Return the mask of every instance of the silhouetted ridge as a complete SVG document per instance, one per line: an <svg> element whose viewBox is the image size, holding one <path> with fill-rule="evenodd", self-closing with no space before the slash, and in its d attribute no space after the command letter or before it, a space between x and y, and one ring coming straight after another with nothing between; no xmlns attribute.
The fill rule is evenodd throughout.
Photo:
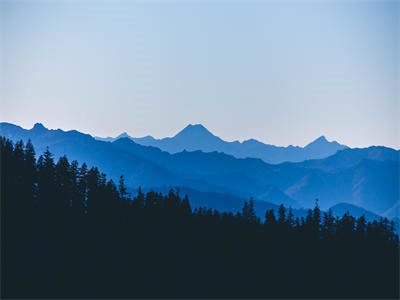
<svg viewBox="0 0 400 300"><path fill-rule="evenodd" d="M334 154L336 151L347 148L347 146L341 145L335 141L329 142L323 135L303 148L298 146L281 147L263 143L254 139L249 139L242 142L237 141L227 142L216 136L201 124L190 124L174 136L160 139L148 138L139 138L129 137L135 142L145 146L152 146L157 147L164 151L174 154L184 150L191 151L216 152L221 152L232 155L238 158L245 158L249 157L261 159L268 163L279 163L287 161L296 162L312 159L324 158ZM113 141L118 138L100 138L96 138L103 141Z"/></svg>
<svg viewBox="0 0 400 300"><path fill-rule="evenodd" d="M385 216L395 218L396 208L399 202L398 195L399 169L398 150L382 147L372 147L360 149L344 149L324 159L310 160L300 163L287 163L276 165L271 165L255 158L238 159L221 151L217 153L212 149L203 152L194 150L203 142L203 138L194 138L191 143L186 143L186 138L182 144L191 146L186 153L179 152L172 154L150 145L145 147L136 141L104 143L77 131L47 130L41 131L27 130L11 124L0 123L0 134L15 141L22 139L27 142L30 138L38 153L44 152L48 146L57 159L66 154L71 160L86 161L89 166L96 165L109 175L114 181L118 180L120 174L126 174L131 189L140 186L147 188L169 186L185 186L201 192L215 192L221 194L229 194L244 199L252 197L257 201L263 201L278 205L282 203L295 208L302 207L308 208L313 206L313 199L319 197L321 209L327 209L342 201L353 204L380 215L391 212ZM215 142L225 146L224 142L215 137ZM259 142L255 141L252 146L257 151ZM369 163L365 160L379 161L377 163ZM163 141L168 144L168 139Z"/></svg>

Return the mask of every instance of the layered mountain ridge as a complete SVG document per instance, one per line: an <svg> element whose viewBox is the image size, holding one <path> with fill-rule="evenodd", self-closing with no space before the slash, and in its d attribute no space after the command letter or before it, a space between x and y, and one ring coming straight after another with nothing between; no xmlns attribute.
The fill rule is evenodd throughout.
<svg viewBox="0 0 400 300"><path fill-rule="evenodd" d="M139 145L130 138L123 137L112 142L104 142L95 139L91 136L77 131L49 130L37 123L32 129L28 130L9 123L0 123L0 135L15 141L31 139L38 154L43 153L47 146L56 158L66 154L69 159L97 166L116 180L124 173L128 185L134 190L139 186L148 189L159 189L167 187L179 187L184 188L197 197L197 202L210 205L210 201L201 201L202 197L213 193L215 199L219 199L218 207L229 208L232 202L238 203L253 196L256 201L268 202L272 205L283 204L297 209L312 207L318 197L322 210L341 203L345 203L361 207L375 214L393 217L398 215L399 201L399 151L384 147L372 147L360 149L345 148L326 158L305 161L298 163L269 164L258 158L238 158L221 152L185 151L171 154L156 147ZM234 197L241 200L235 201Z"/></svg>
<svg viewBox="0 0 400 300"><path fill-rule="evenodd" d="M204 152L211 152L216 151L232 155L238 158L259 158L268 163L278 164L284 162L299 162L310 159L324 158L336 153L338 150L342 150L349 147L342 145L335 141L329 142L323 135L304 147L294 146L291 145L287 147L276 146L263 143L254 139L246 140L242 142L236 141L231 142L225 141L211 133L207 128L200 124L190 124L174 136L160 139L156 139L151 136L139 138L131 137L125 132L114 138L110 137L105 138L95 137L97 139L103 141L113 142L121 138L128 138L137 143L146 146L153 146L159 148L172 154L184 151L193 151L200 150Z"/></svg>

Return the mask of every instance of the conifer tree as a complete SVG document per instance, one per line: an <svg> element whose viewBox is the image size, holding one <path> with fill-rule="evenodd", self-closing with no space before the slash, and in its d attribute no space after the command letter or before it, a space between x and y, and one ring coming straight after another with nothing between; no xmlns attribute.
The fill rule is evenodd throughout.
<svg viewBox="0 0 400 300"><path fill-rule="evenodd" d="M319 237L319 233L321 232L321 211L320 211L318 203L319 201L320 200L316 199L314 208L312 212L312 229L317 237Z"/></svg>
<svg viewBox="0 0 400 300"><path fill-rule="evenodd" d="M47 215L52 214L52 209L55 203L53 197L55 197L55 185L54 183L55 169L53 156L49 149L47 148L43 155L40 156L38 162L38 183L39 205L44 213L45 210Z"/></svg>
<svg viewBox="0 0 400 300"><path fill-rule="evenodd" d="M55 201L58 209L62 209L66 207L72 207L72 188L73 184L71 175L70 170L70 165L67 158L64 156L60 157L55 167L55 178L56 194L59 195Z"/></svg>
<svg viewBox="0 0 400 300"><path fill-rule="evenodd" d="M139 209L144 208L145 203L143 202L145 202L144 193L143 195L140 185L138 189L138 194L137 196L134 200L134 204L135 208Z"/></svg>
<svg viewBox="0 0 400 300"><path fill-rule="evenodd" d="M286 220L286 212L285 208L283 204L282 203L279 207L278 214L278 224L283 225L285 224Z"/></svg>
<svg viewBox="0 0 400 300"><path fill-rule="evenodd" d="M23 187L24 193L23 198L26 203L29 212L31 212L35 203L37 195L37 187L36 185L37 179L35 151L30 138L25 146L24 153L24 189Z"/></svg>
<svg viewBox="0 0 400 300"><path fill-rule="evenodd" d="M276 224L277 223L274 211L273 209L269 209L271 210L266 210L265 217L265 225L272 226Z"/></svg>
<svg viewBox="0 0 400 300"><path fill-rule="evenodd" d="M191 211L192 211L189 201L189 199L187 195L185 195L185 196L181 203L181 207L185 215L191 215Z"/></svg>
<svg viewBox="0 0 400 300"><path fill-rule="evenodd" d="M335 219L332 214L332 210L330 208L327 213L325 212L323 216L322 233L322 235L326 238L332 237L335 231Z"/></svg>
<svg viewBox="0 0 400 300"><path fill-rule="evenodd" d="M358 234L361 238L364 238L365 236L367 227L365 215L363 215L359 217L356 222L356 230Z"/></svg>
<svg viewBox="0 0 400 300"><path fill-rule="evenodd" d="M119 189L119 194L122 200L126 200L128 195L127 190L125 183L125 179L123 175L121 175L119 180L118 191Z"/></svg>
<svg viewBox="0 0 400 300"><path fill-rule="evenodd" d="M287 218L287 224L289 228L290 226L290 228L294 226L295 221L294 219L294 215L291 207L290 206Z"/></svg>

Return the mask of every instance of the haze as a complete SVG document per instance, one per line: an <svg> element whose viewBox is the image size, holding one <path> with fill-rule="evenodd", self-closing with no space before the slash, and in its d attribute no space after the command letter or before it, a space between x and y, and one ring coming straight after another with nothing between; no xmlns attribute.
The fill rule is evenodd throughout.
<svg viewBox="0 0 400 300"><path fill-rule="evenodd" d="M36 121L50 128L74 129L98 136L115 136L124 131L136 137L150 134L157 138L174 135L189 123L200 123L225 140L242 140L252 138L275 145L304 145L321 135L349 146L383 145L399 148L399 25L399 1L233 1L150 1L1 1L1 78L1 120L31 128Z"/></svg>

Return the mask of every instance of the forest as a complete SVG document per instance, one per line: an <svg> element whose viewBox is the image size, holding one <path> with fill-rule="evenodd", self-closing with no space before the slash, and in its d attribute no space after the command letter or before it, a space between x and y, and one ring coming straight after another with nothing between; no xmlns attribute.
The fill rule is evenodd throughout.
<svg viewBox="0 0 400 300"><path fill-rule="evenodd" d="M316 200L315 207L309 210L306 218L295 218L290 210L281 205L278 211L267 210L263 221L255 215L252 199L245 203L241 213L234 214L200 207L193 209L187 196L179 194L179 190L172 190L166 195L154 192L130 194L127 188L123 174L116 183L95 167L88 167L84 162L70 161L64 156L55 161L51 152L47 150L37 158L32 142L14 142L1 137L1 298L157 298L220 298L399 298L399 239L393 222L383 217L378 221L367 222L364 216L355 218L348 214L335 218L330 211L321 211Z"/></svg>

